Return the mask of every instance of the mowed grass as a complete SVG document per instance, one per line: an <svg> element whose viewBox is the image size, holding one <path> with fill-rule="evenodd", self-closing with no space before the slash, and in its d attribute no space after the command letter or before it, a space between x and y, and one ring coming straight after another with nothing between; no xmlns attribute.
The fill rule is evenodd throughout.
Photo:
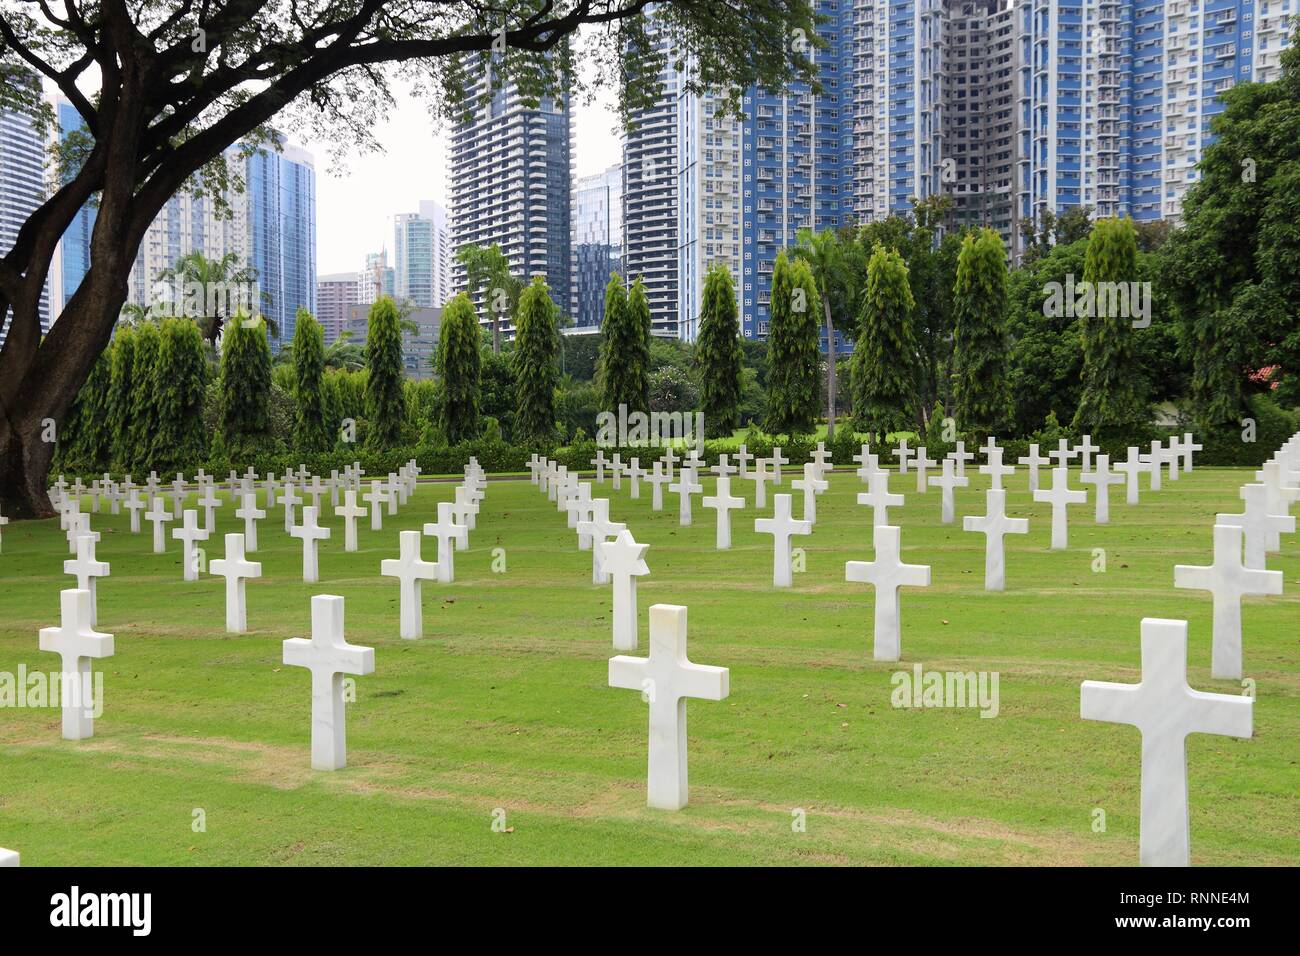
<svg viewBox="0 0 1300 956"><path fill-rule="evenodd" d="M133 537L126 514L92 516L113 575L99 584L99 628L116 636L116 656L94 665L105 673L106 708L91 741L61 741L56 709L0 709L0 845L21 850L25 865L174 864L1135 864L1137 860L1140 740L1136 729L1079 719L1079 682L1088 679L1134 682L1139 678L1139 620L1145 616L1189 619L1189 682L1199 690L1241 693L1238 683L1210 679L1210 595L1172 588L1174 563L1209 564L1213 514L1237 509L1245 470L1199 468L1130 508L1114 488L1110 525L1094 526L1091 505L1073 508L1069 551L1049 552L1049 507L1031 502L1023 470L1009 482L1008 514L1031 518L1030 534L1007 537L1007 591L983 591L984 535L961 531L960 515L984 513L983 475L957 493L957 524L940 524L938 489L919 495L911 473L891 482L908 500L890 519L903 528L904 560L932 565L932 587L902 592L902 663L871 661L872 589L844 582L844 561L871 558L870 510L854 503L862 483L847 469L830 477L794 588L772 589L772 537L753 532L753 484L735 483L751 507L734 515L732 550L714 550L714 515L695 502L695 526L678 527L675 494L654 514L647 484L638 500L598 485L649 552L650 575L639 582L643 654L647 606L660 602L688 605L690 658L732 670L729 699L688 703L691 805L676 814L645 808L646 707L637 693L606 687L611 590L590 583L590 559L553 505L526 480L491 482L468 550L457 552L455 584L424 584L424 639L398 638L398 582L379 576L380 559L397 556L398 530L421 528L454 485L427 482L380 533L360 523L360 552L344 553L340 520L321 549L321 584L301 583L301 543L284 535L279 508L259 526L263 578L248 582L249 635L224 634L224 579L182 582L179 541L153 556L148 523ZM1300 858L1300 664L1300 562L1294 537L1284 537L1284 553L1269 564L1285 573L1285 596L1247 599L1244 615L1245 673L1258 684L1253 740L1195 735L1187 740L1194 863L1293 864ZM344 595L348 640L376 648L376 674L361 678L347 717L349 767L333 774L309 769L309 673L281 665L281 640L308 634L311 594ZM38 652L37 629L57 623L67 545L56 520L8 525L0 558L0 671L57 669L58 657ZM989 720L973 709L893 709L891 675L920 662L926 669L998 672L1001 712ZM220 557L222 533L243 530L227 504L207 556ZM792 830L793 810L806 813L806 833ZM505 574L492 571L496 548L504 549ZM1094 572L1095 548L1105 549L1105 573ZM1105 810L1105 832L1094 831L1094 809ZM192 829L196 808L204 812L206 832ZM491 827L499 809L509 833Z"/></svg>

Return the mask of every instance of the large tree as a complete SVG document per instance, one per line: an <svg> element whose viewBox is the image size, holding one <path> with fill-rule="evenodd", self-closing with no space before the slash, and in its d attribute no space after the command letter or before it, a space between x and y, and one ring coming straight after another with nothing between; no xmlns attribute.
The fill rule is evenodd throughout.
<svg viewBox="0 0 1300 956"><path fill-rule="evenodd" d="M366 390L367 444L379 448L389 448L399 443L405 412L403 384L405 377L402 349L402 332L398 309L391 297L381 296L369 310L365 351L368 371Z"/></svg>
<svg viewBox="0 0 1300 956"><path fill-rule="evenodd" d="M640 277L634 281L630 290L625 289L622 278L616 273L612 273L606 289L605 309L601 327L601 342L596 377L602 409L616 414L621 404L630 412L649 412L650 310L644 286Z"/></svg>
<svg viewBox="0 0 1300 956"><path fill-rule="evenodd" d="M770 296L768 403L765 427L771 434L790 435L812 432L818 411L818 328L821 312L816 284L807 263L801 260L789 261L785 253L779 252L774 264Z"/></svg>
<svg viewBox="0 0 1300 956"><path fill-rule="evenodd" d="M41 439L44 419L62 420L109 338L128 292L129 275L144 235L166 201L192 183L221 197L233 183L222 157L231 145L256 146L274 138L269 123L299 122L322 141L373 147L378 118L391 109L390 79L411 80L448 118L465 114L472 77L490 76L494 93L511 82L527 100L561 89L579 97L597 88L616 89L624 119L663 94L659 77L672 54L692 62L684 92L727 90L727 106L739 111L741 91L755 86L778 90L794 80L815 81L810 45L789 43L790 36L816 36L809 0L513 0L488 6L472 2L413 4L391 0L161 0L64 0L60 3L7 4L0 14L0 106L51 119L41 81L57 89L79 114L85 133L63 138L57 190L28 217L0 264L0 316L11 319L0 365L0 511L19 517L53 514L45 487L53 447ZM40 303L58 242L81 208L96 202L88 271L48 335L41 335ZM649 7L664 44L647 43ZM624 55L631 45L642 51L633 70Z"/></svg>
<svg viewBox="0 0 1300 956"><path fill-rule="evenodd" d="M559 338L556 306L549 296L545 282L536 276L520 297L513 362L516 384L515 436L520 443L547 445L553 440L556 430L554 395L558 379Z"/></svg>
<svg viewBox="0 0 1300 956"><path fill-rule="evenodd" d="M435 370L441 385L441 399L438 406L439 426L448 443L452 445L478 437L481 390L481 342L480 329L471 300L465 293L459 293L448 302L443 312L435 363Z"/></svg>
<svg viewBox="0 0 1300 956"><path fill-rule="evenodd" d="M724 264L717 264L708 271L704 284L696 352L701 371L701 406L706 432L711 437L729 437L738 425L743 363L735 291L729 271Z"/></svg>
<svg viewBox="0 0 1300 956"><path fill-rule="evenodd" d="M500 332L502 320L508 320L515 312L524 284L511 270L509 261L497 243L485 247L474 244L467 244L456 251L456 260L465 273L465 290L471 297L482 293L484 307L490 316L492 349L494 354L500 354Z"/></svg>
<svg viewBox="0 0 1300 956"><path fill-rule="evenodd" d="M914 303L903 258L896 250L877 245L868 261L866 284L862 301L857 338L852 360L854 430L875 435L882 444L889 432L906 429L915 418L914 343L911 326Z"/></svg>
<svg viewBox="0 0 1300 956"><path fill-rule="evenodd" d="M325 363L322 325L305 309L301 308L297 311L292 352L294 373L293 382L296 404L294 426L294 441L297 449L304 452L318 452L327 450L333 445L333 428L326 422L323 393L323 378Z"/></svg>
<svg viewBox="0 0 1300 956"><path fill-rule="evenodd" d="M164 321L161 327L159 352L154 383L154 400L158 417L153 446L154 450L151 466L163 469L185 469L205 458L208 445L202 413L206 391L208 368L207 354L199 327L188 319L171 318Z"/></svg>
<svg viewBox="0 0 1300 956"><path fill-rule="evenodd" d="M1010 422L1012 405L1007 383L1008 339L1007 335L1008 281L1005 247L997 231L986 228L965 237L960 250L954 294L954 396L957 416L962 429L981 438L995 434Z"/></svg>

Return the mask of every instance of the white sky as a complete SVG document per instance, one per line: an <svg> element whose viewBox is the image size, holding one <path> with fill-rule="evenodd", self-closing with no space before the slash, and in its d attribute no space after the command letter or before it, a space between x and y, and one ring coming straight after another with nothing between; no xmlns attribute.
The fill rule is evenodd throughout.
<svg viewBox="0 0 1300 956"><path fill-rule="evenodd" d="M446 136L436 126L423 103L394 89L398 107L374 133L378 142L385 144L386 152L361 155L354 151L349 154L345 171L332 167L328 145L310 141L301 144L315 154L317 195L317 274L358 271L363 266L365 255L383 248L393 251L393 214L417 211L418 201L432 199L449 206ZM574 107L574 176L594 174L621 160L612 93L591 104Z"/></svg>

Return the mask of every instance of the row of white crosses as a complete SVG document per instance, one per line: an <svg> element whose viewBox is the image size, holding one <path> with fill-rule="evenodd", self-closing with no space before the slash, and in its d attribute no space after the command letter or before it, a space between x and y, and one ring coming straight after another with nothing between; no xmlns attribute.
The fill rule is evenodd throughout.
<svg viewBox="0 0 1300 956"><path fill-rule="evenodd" d="M1253 735L1253 696L1198 692L1186 683L1188 622L1179 620L1145 619L1141 623L1141 680L1136 684L1084 681L1081 687L1081 718L1136 726L1142 734L1140 843L1140 863L1152 866L1188 866L1191 860L1186 751L1186 737L1193 732L1247 738ZM1265 554L1281 545L1271 536L1295 532L1289 505L1300 496L1300 434L1289 439L1240 492L1246 504L1242 514L1215 516L1213 564L1206 566L1175 566L1175 587L1205 589L1213 594L1212 677L1240 679L1242 672L1241 597L1247 594L1281 594L1282 573L1265 569ZM1188 453L1199 449L1187 435L1179 450ZM1190 471L1190 457L1182 460Z"/></svg>
<svg viewBox="0 0 1300 956"><path fill-rule="evenodd" d="M689 795L687 758L686 699L692 697L719 701L729 695L729 669L695 664L687 658L687 607L657 603L649 609L649 650L647 658L618 654L608 662L608 686L639 691L648 708L647 804L654 809L678 810L687 804ZM569 514L569 525L593 552L593 583L611 582L613 646L617 651L638 649L637 579L650 573L645 558L649 545L638 543L623 523L609 521L609 499L591 497L591 483L582 482L564 466L535 455L529 465L531 481ZM729 522L724 529L722 516L735 504L720 502L718 534L719 547L729 546ZM679 469L679 483L695 484L694 471L698 464L693 457ZM594 463L600 481L605 467L619 468L618 460L605 461L602 450ZM718 497L729 498L729 475L720 475ZM653 473L662 473L664 462L658 461Z"/></svg>

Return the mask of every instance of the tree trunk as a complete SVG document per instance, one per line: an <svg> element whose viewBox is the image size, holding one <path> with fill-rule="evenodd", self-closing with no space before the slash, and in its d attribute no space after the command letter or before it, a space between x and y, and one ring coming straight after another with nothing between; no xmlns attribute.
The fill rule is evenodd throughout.
<svg viewBox="0 0 1300 956"><path fill-rule="evenodd" d="M500 342L499 313L494 308L492 315L492 327L493 351L495 355L500 355Z"/></svg>
<svg viewBox="0 0 1300 956"><path fill-rule="evenodd" d="M54 449L53 442L42 441L44 428L38 411L21 398L17 407L11 407L0 425L0 513L14 519L46 518L55 514L46 489L45 483Z"/></svg>
<svg viewBox="0 0 1300 956"><path fill-rule="evenodd" d="M827 295L823 293L823 301L828 347L827 351L828 373L828 417L827 442L833 440L836 417L836 357L834 331L829 303Z"/></svg>

